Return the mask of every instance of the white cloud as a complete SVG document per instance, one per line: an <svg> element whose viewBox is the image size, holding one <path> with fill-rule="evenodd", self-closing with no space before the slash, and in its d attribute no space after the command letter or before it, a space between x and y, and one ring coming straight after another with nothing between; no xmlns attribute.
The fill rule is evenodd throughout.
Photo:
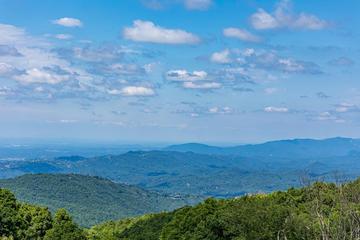
<svg viewBox="0 0 360 240"><path fill-rule="evenodd" d="M223 107L212 107L208 109L208 113L213 114L229 114L233 113L233 109L227 106Z"/></svg>
<svg viewBox="0 0 360 240"><path fill-rule="evenodd" d="M320 114L314 118L315 120L322 121L332 121L340 123L345 121L343 119L339 118L331 113L327 111L325 112L318 113Z"/></svg>
<svg viewBox="0 0 360 240"><path fill-rule="evenodd" d="M22 47L31 45L32 47L36 46L37 47L42 47L50 45L41 39L29 36L23 28L21 28L11 25L5 24L1 24L0 22L0 44L5 45L15 46L18 47Z"/></svg>
<svg viewBox="0 0 360 240"><path fill-rule="evenodd" d="M270 107L265 107L264 110L266 112L283 113L285 113L289 111L289 109L285 107L280 107L268 106Z"/></svg>
<svg viewBox="0 0 360 240"><path fill-rule="evenodd" d="M303 64L292 59L286 58L280 58L278 61L279 65L282 66L283 70L287 72L300 72L304 71L305 67Z"/></svg>
<svg viewBox="0 0 360 240"><path fill-rule="evenodd" d="M54 37L60 40L68 40L72 38L72 35L68 34L56 34Z"/></svg>
<svg viewBox="0 0 360 240"><path fill-rule="evenodd" d="M279 24L277 20L273 16L262 9L258 9L258 11L254 14L251 17L251 23L254 28L260 30L267 29L271 29L278 28L279 26Z"/></svg>
<svg viewBox="0 0 360 240"><path fill-rule="evenodd" d="M210 57L211 61L216 63L225 64L222 68L209 73L208 81L213 81L220 82L225 86L232 86L238 88L237 84L253 84L259 82L265 83L266 82L272 82L279 79L279 77L285 77L277 74L282 72L292 74L306 74L317 75L323 73L320 67L314 63L285 57L278 55L276 51L270 50L248 48L246 49L227 49L217 52ZM272 90L274 93L274 89L269 89L265 91L268 95Z"/></svg>
<svg viewBox="0 0 360 240"><path fill-rule="evenodd" d="M19 82L28 84L33 83L42 83L55 84L72 79L80 82L85 79L89 80L90 74L80 68L73 67L71 63L64 59L59 57L56 52L52 51L52 45L43 38L35 37L28 35L24 29L9 25L0 24L0 44L11 46L19 53L15 56L0 56L0 74L6 75L10 78Z"/></svg>
<svg viewBox="0 0 360 240"><path fill-rule="evenodd" d="M26 71L26 72L20 75L15 76L14 79L26 84L33 83L41 83L56 84L65 81L69 80L69 75L61 75L53 73L50 73L46 71L35 68L27 70Z"/></svg>
<svg viewBox="0 0 360 240"><path fill-rule="evenodd" d="M67 17L62 17L64 18L60 18L53 21L54 24L60 25L66 27L81 27L83 25L81 21L79 19Z"/></svg>
<svg viewBox="0 0 360 240"><path fill-rule="evenodd" d="M342 104L338 104L335 110L335 111L339 113L343 113L353 111L358 111L359 109L360 108L355 105L350 103L340 103Z"/></svg>
<svg viewBox="0 0 360 240"><path fill-rule="evenodd" d="M184 88L189 89L216 89L221 88L222 85L220 83L214 82L197 83L191 82L184 82L183 85Z"/></svg>
<svg viewBox="0 0 360 240"><path fill-rule="evenodd" d="M108 93L112 95L116 95L131 96L151 96L155 95L155 91L151 88L139 86L128 86L119 90L115 89L112 90L108 90Z"/></svg>
<svg viewBox="0 0 360 240"><path fill-rule="evenodd" d="M171 70L167 72L166 73L166 79L172 81L185 81L189 82L206 80L208 76L207 72L203 71L197 71L189 72L186 70Z"/></svg>
<svg viewBox="0 0 360 240"><path fill-rule="evenodd" d="M205 90L216 89L221 88L221 83L216 82L212 81L207 72L203 71L197 71L189 72L186 70L171 70L167 72L166 71L165 78L170 81L177 82L179 85L181 82L181 87L187 89L197 89L201 90L201 89Z"/></svg>
<svg viewBox="0 0 360 240"><path fill-rule="evenodd" d="M123 36L127 39L138 42L146 42L168 44L196 44L200 42L200 38L194 34L178 29L168 29L154 24L153 22L149 21L135 20L132 27L128 27L124 28L123 32Z"/></svg>
<svg viewBox="0 0 360 240"><path fill-rule="evenodd" d="M250 42L259 42L261 41L260 37L257 36L253 34L246 30L237 28L225 28L223 31L224 36L229 37L240 39L240 40Z"/></svg>
<svg viewBox="0 0 360 240"><path fill-rule="evenodd" d="M128 64L120 63L116 63L110 65L107 70L111 71L111 72L122 75L136 75L145 73L146 70L142 67L139 66L135 64Z"/></svg>
<svg viewBox="0 0 360 240"><path fill-rule="evenodd" d="M11 74L14 70L15 72L15 68L11 65L6 63L0 62L0 75L6 75Z"/></svg>
<svg viewBox="0 0 360 240"><path fill-rule="evenodd" d="M26 34L24 29L15 27L16 26L5 24L0 24L0 44L8 44L12 42L14 43L18 43L19 41L19 39L23 39Z"/></svg>
<svg viewBox="0 0 360 240"><path fill-rule="evenodd" d="M231 61L230 55L230 51L229 49L225 49L225 50L218 52L213 53L210 58L210 59L212 62L224 64L232 62Z"/></svg>
<svg viewBox="0 0 360 240"><path fill-rule="evenodd" d="M282 0L278 3L274 12L270 13L261 8L249 18L252 25L255 29L262 30L283 28L298 29L316 30L320 30L325 28L329 26L328 22L317 17L317 16L305 13L295 14L292 9L292 4L291 0Z"/></svg>
<svg viewBox="0 0 360 240"><path fill-rule="evenodd" d="M185 7L190 10L204 10L208 9L211 5L212 4L212 0L184 0Z"/></svg>

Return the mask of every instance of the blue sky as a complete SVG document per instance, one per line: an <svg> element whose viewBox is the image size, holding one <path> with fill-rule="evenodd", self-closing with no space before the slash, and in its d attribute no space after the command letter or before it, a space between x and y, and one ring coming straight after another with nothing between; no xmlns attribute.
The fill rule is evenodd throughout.
<svg viewBox="0 0 360 240"><path fill-rule="evenodd" d="M226 1L204 0L133 0L111 1L65 0L61 1L39 0L0 0L0 138L65 139L134 142L182 142L235 143L258 142L275 139L298 138L323 138L337 136L360 137L360 84L359 80L360 34L360 2L356 0L334 1L277 0L230 0Z"/></svg>

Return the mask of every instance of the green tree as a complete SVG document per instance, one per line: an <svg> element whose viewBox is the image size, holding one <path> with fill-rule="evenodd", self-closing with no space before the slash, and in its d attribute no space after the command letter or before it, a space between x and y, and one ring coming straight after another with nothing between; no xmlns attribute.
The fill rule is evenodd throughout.
<svg viewBox="0 0 360 240"><path fill-rule="evenodd" d="M52 221L51 214L48 209L28 204L21 204L19 208L19 214L23 221L23 226L19 233L22 237L22 239L36 240L41 239L45 236L47 230L49 230L52 226Z"/></svg>
<svg viewBox="0 0 360 240"><path fill-rule="evenodd" d="M53 228L47 231L44 239L47 240L86 240L85 234L82 229L79 228L73 221L71 217L66 211L65 209L59 209L56 213L54 217L53 224Z"/></svg>
<svg viewBox="0 0 360 240"><path fill-rule="evenodd" d="M17 239L17 232L18 230L21 226L21 219L19 216L18 211L18 207L15 196L9 191L5 189L0 189L0 237L3 238L7 237Z"/></svg>

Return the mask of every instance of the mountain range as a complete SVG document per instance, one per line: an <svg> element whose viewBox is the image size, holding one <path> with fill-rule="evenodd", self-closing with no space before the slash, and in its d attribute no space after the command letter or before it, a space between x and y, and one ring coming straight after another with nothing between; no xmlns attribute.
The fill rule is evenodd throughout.
<svg viewBox="0 0 360 240"><path fill-rule="evenodd" d="M298 158L343 156L348 154L353 151L360 151L360 139L345 138L338 137L332 138L320 140L310 139L302 139L284 140L274 141L258 144L251 144L227 147L221 147L195 143L191 143L176 145L172 145L162 149L166 151L191 152L205 154L233 155L237 155L247 157L254 157L263 156L276 158L291 157Z"/></svg>
<svg viewBox="0 0 360 240"><path fill-rule="evenodd" d="M270 192L300 186L305 179L312 181L319 180L332 181L336 179L350 180L360 175L360 145L358 139L342 138L331 138L322 140L300 139L276 141L253 145L244 145L233 147L216 147L200 144L187 144L170 146L160 150L141 151L129 151L125 153L91 157L74 156L57 156L53 158L39 158L14 161L8 160L0 161L0 178L8 178L30 173L73 173L104 177L118 183L123 183L154 191L159 191L166 194L193 195L204 197L219 197L224 198L259 192Z"/></svg>

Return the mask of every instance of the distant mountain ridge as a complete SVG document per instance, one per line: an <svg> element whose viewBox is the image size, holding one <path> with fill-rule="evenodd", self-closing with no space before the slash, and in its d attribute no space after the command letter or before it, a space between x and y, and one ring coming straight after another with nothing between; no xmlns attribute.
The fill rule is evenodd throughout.
<svg viewBox="0 0 360 240"><path fill-rule="evenodd" d="M302 139L274 141L261 144L245 145L230 147L216 147L195 143L171 146L162 150L144 151L131 151L117 155L107 155L85 158L76 156L16 161L0 161L0 178L7 178L30 173L75 173L108 178L115 182L124 183L138 186L145 189L159 191L171 194L219 197L232 197L255 192L269 192L298 186L304 176L313 177L313 180L324 180L329 181L334 180L334 176L340 173L348 180L353 179L360 175L360 140L345 138L332 138L322 140Z"/></svg>
<svg viewBox="0 0 360 240"><path fill-rule="evenodd" d="M274 157L287 157L292 156L298 158L313 157L344 156L354 152L360 151L360 139L336 137L337 138L331 138L319 140L311 139L300 139L284 140L272 141L259 144L251 144L227 147L220 147L197 143L191 143L175 145L172 145L162 149L166 151L191 152L205 154L233 155L237 155L247 157L263 156Z"/></svg>

